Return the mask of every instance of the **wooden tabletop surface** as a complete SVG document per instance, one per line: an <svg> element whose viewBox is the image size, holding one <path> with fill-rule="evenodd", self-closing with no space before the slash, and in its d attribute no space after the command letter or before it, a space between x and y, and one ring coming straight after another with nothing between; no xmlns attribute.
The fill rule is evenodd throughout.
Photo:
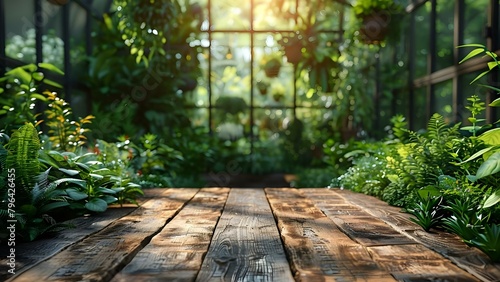
<svg viewBox="0 0 500 282"><path fill-rule="evenodd" d="M6 272L7 259L2 254L0 280L6 281L259 281L500 281L500 264L494 264L481 252L464 244L457 236L439 231L426 232L409 220L409 215L372 197L343 190L319 188L304 189L284 188L249 189L211 188L177 188L173 189L148 189L140 207L110 208L106 213L71 220L77 227L64 231L54 237L16 245L16 276Z"/></svg>

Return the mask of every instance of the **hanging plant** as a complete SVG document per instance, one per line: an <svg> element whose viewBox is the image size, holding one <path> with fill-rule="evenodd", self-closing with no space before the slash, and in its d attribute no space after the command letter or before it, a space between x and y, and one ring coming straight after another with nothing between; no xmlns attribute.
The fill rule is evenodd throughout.
<svg viewBox="0 0 500 282"><path fill-rule="evenodd" d="M267 54L262 57L261 62L261 67L264 71L266 76L270 78L273 78L278 76L282 65L282 58L281 54L277 53L272 53L274 54Z"/></svg>
<svg viewBox="0 0 500 282"><path fill-rule="evenodd" d="M367 44L381 44L388 36L388 35L394 31L398 30L399 24L398 20L403 10L401 5L394 2L394 0L357 0L353 7L354 16L359 19L361 23L359 30L361 40Z"/></svg>

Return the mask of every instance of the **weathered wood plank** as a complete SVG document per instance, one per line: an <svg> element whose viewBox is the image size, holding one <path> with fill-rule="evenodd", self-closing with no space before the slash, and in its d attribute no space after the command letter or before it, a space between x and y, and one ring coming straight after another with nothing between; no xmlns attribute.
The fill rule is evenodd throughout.
<svg viewBox="0 0 500 282"><path fill-rule="evenodd" d="M70 246L47 260L43 261L14 278L13 281L35 281L44 280L67 281L107 281L119 270L132 259L135 254L176 214L179 209L197 193L199 189L166 189L160 196L148 201L128 215L117 220L98 232Z"/></svg>
<svg viewBox="0 0 500 282"><path fill-rule="evenodd" d="M122 281L193 281L196 277L202 264L202 260L208 249L212 235L225 203L229 192L229 188L204 188L180 211L178 215L163 228L161 232L156 235L147 246L140 251L133 260L111 280L115 282Z"/></svg>
<svg viewBox="0 0 500 282"><path fill-rule="evenodd" d="M458 267L449 260L445 259L437 253L430 250L423 246L418 244L413 245L400 245L376 246L368 248L374 259L382 264L385 268L389 270L394 277L401 281L466 281L478 281L480 280Z"/></svg>
<svg viewBox="0 0 500 282"><path fill-rule="evenodd" d="M296 189L277 189L269 188L265 190L278 224L289 259L297 281L396 281L391 275L371 258L366 248L352 240L337 228L334 222L327 217L315 206L313 202Z"/></svg>
<svg viewBox="0 0 500 282"><path fill-rule="evenodd" d="M262 189L232 189L230 193L223 213L218 223L208 252L196 281L294 281L281 243L278 231L264 193Z"/></svg>
<svg viewBox="0 0 500 282"><path fill-rule="evenodd" d="M106 212L80 217L63 222L71 225L75 227L73 228L61 231L49 238L40 238L35 241L18 243L16 247L16 273L21 273L38 262L44 260L57 253L68 246L88 236L97 232L107 226L113 221L130 213L138 206L126 204L124 208L117 205L110 206ZM142 204L149 199L159 195L165 191L165 189L154 188L156 189L144 189L145 195L138 199L138 203ZM0 280L4 281L12 276L5 271L0 271ZM7 253L7 246L0 246L0 253ZM6 265L6 260L2 258L0 265Z"/></svg>
<svg viewBox="0 0 500 282"><path fill-rule="evenodd" d="M406 213L402 213L399 208L390 206L386 203L373 197L346 190L332 189L331 192L343 197L348 201L360 207L368 213L386 222L396 230L411 237L417 242L430 249L439 253L450 260L458 266L472 274L482 281L500 281L500 264L491 262L487 256L477 249L468 246L456 235L444 232L425 232L416 224L409 220L410 215Z"/></svg>

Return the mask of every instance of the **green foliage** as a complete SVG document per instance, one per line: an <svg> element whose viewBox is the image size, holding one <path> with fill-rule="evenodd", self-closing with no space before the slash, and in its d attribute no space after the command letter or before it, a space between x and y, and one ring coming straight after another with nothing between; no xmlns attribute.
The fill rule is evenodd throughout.
<svg viewBox="0 0 500 282"><path fill-rule="evenodd" d="M471 113L471 117L468 118L468 121L473 125L469 126L466 126L461 128L461 130L466 130L472 133L473 136L476 136L476 133L482 128L476 124L487 121L484 119L478 119L477 116L479 114L485 110L485 103L481 101L479 97L476 95L474 95L466 99L468 100L470 104L466 107Z"/></svg>
<svg viewBox="0 0 500 282"><path fill-rule="evenodd" d="M370 15L377 12L384 11L394 12L398 12L402 10L402 6L393 0L357 0L353 6L353 10L355 15L360 18Z"/></svg>
<svg viewBox="0 0 500 282"><path fill-rule="evenodd" d="M84 127L85 125L90 123L94 116L90 115L79 119L78 121L72 120L72 110L69 104L64 100L58 97L55 92L47 91L43 93L46 95L49 102L48 107L44 112L46 119L45 124L48 128L49 139L54 147L63 151L73 151L77 148L83 146L86 142L87 137L83 134L88 133L89 129Z"/></svg>
<svg viewBox="0 0 500 282"><path fill-rule="evenodd" d="M16 173L16 183L20 193L22 190L29 191L34 187L35 181L34 176L38 175L40 168L40 164L38 157L41 146L37 131L32 123L27 123L14 132L11 137L10 140L6 146L8 153L6 160L6 167L9 168L15 169ZM18 196L22 196L19 192Z"/></svg>
<svg viewBox="0 0 500 282"><path fill-rule="evenodd" d="M415 204L410 208L406 210L415 217L409 219L422 227L425 231L429 231L431 228L436 226L440 224L442 218L442 214L440 211L440 204L443 199L441 197L437 197L428 195L427 197L420 197L420 201Z"/></svg>
<svg viewBox="0 0 500 282"><path fill-rule="evenodd" d="M326 187L330 184L332 173L331 168L309 168L301 170L297 173L297 180L293 181L291 186L298 188L313 188L317 187L321 188Z"/></svg>
<svg viewBox="0 0 500 282"><path fill-rule="evenodd" d="M500 224L486 224L483 230L480 230L478 236L473 239L466 241L471 245L478 248L490 257L493 262L500 262Z"/></svg>
<svg viewBox="0 0 500 282"><path fill-rule="evenodd" d="M11 134L13 131L26 123L31 123L36 126L41 122L38 120L39 114L34 113L35 106L37 102L48 103L48 99L44 95L40 94L42 87L48 87L63 88L60 84L46 78L45 71L49 71L59 74L63 74L63 72L54 66L47 63L39 63L38 65L30 64L18 67L8 71L0 79L0 104L3 106L0 109L0 128L4 129L6 133Z"/></svg>

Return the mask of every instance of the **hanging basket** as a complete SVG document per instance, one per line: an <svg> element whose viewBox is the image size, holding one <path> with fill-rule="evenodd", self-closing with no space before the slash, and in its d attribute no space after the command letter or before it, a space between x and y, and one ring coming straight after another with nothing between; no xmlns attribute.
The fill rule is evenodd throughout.
<svg viewBox="0 0 500 282"><path fill-rule="evenodd" d="M299 42L294 42L293 44L287 45L284 46L284 51L288 62L294 64L294 65L299 63L302 58L302 44Z"/></svg>
<svg viewBox="0 0 500 282"><path fill-rule="evenodd" d="M384 41L387 35L389 27L390 15L388 12L381 11L364 17L362 20L362 25L360 29L360 36L363 42L370 44L379 44Z"/></svg>
<svg viewBox="0 0 500 282"><path fill-rule="evenodd" d="M265 75L269 78L273 78L278 76L280 71L281 66L274 66L272 67L268 67L264 69Z"/></svg>

